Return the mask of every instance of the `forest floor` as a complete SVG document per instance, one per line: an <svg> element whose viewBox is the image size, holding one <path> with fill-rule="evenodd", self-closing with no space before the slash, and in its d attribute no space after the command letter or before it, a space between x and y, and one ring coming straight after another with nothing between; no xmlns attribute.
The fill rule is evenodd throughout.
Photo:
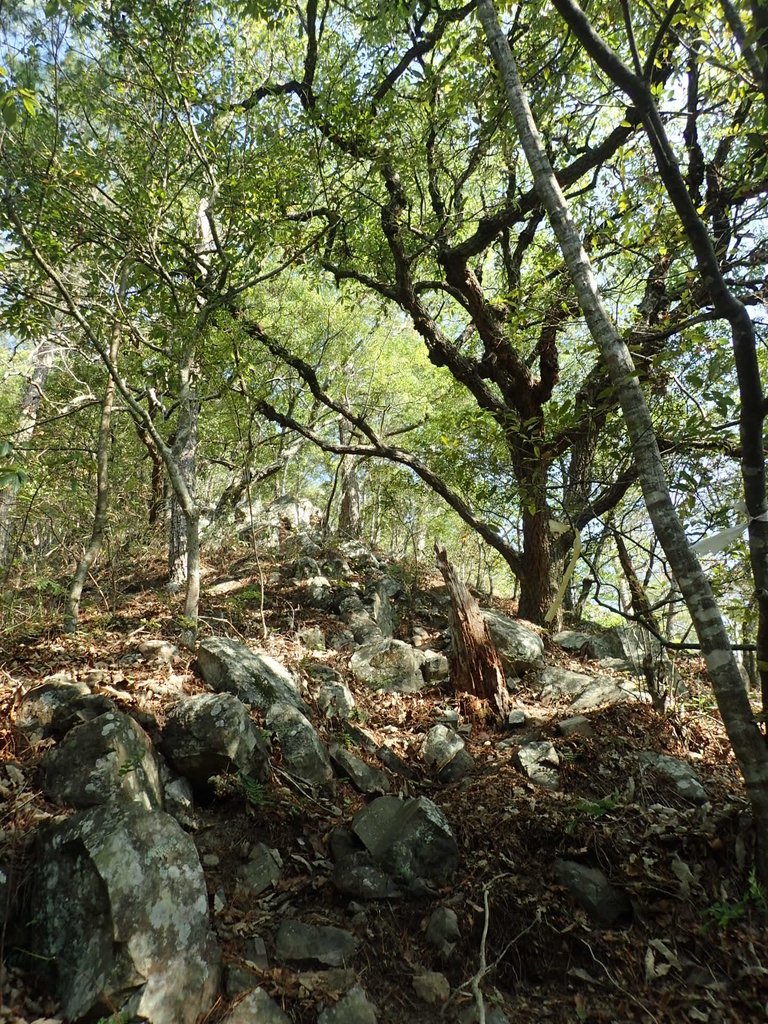
<svg viewBox="0 0 768 1024"><path fill-rule="evenodd" d="M274 924L287 914L315 923L354 927L360 943L350 966L379 1010L379 1024L419 1024L456 1020L477 1001L471 986L478 983L488 1013L497 1004L511 1022L763 1022L768 1019L768 898L751 875L752 837L743 784L697 660L678 664L690 691L684 705L662 715L643 703L624 704L591 713L595 737L555 738L554 725L566 710L539 702L524 682L513 704L526 710L542 738L553 738L561 760L561 791L549 792L529 782L513 765L514 746L498 747L511 731L475 722L467 744L476 769L456 785L438 785L426 773L419 753L424 734L444 708L458 706L451 694L436 686L415 695L375 693L356 686L357 723L412 764L418 781L398 784L405 796L425 794L442 808L460 845L460 868L435 899L371 902L351 926L349 904L332 886L328 835L360 807L365 799L343 780L324 793L300 792L278 771L262 792L248 793L234 783L201 812L195 840L204 854L214 925L228 966L243 964L245 939L263 934L269 955ZM180 603L162 592L158 564L137 569L129 586L114 580L110 598L94 589L76 637L60 633L57 597L18 589L0 635L0 861L16 864L15 881L21 883L38 828L62 814L38 789L38 766L46 744L25 748L13 728L13 713L21 694L55 672L92 680L93 690L111 697L123 710L151 715L160 723L173 699L205 690L190 655L160 668L135 656L141 640L177 638ZM301 605L301 593L283 566L242 558L207 568L202 608L201 632L234 636L275 656L300 675L308 653L296 637L299 627L317 625L326 633L331 618ZM559 856L598 866L631 897L635 919L623 929L597 928L554 881L552 863ZM31 977L8 965L3 971L0 1022L58 1021L56 1005ZM259 981L298 1024L315 1024L319 997L332 1001L334 993L316 991L285 966L251 966ZM241 899L232 885L244 848L256 840L280 850L286 870L275 890L257 899ZM689 759L711 796L711 807L695 808L666 783L639 770L637 754L645 749ZM452 907L458 916L462 940L451 958L442 962L425 942L426 919L437 904ZM452 987L448 1005L428 1006L415 993L411 979L422 969L443 972ZM411 583L401 609L403 638L409 638L436 579ZM329 651L311 654L348 677L348 654ZM586 671L550 644L549 661ZM231 1004L223 996L205 1020L217 1024ZM4 960L12 965L14 949L3 948Z"/></svg>

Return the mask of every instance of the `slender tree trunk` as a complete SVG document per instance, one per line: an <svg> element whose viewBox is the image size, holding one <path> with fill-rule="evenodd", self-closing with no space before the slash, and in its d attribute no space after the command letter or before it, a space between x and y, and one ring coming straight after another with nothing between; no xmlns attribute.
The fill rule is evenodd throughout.
<svg viewBox="0 0 768 1024"><path fill-rule="evenodd" d="M361 526L360 515L360 495L357 471L357 460L347 454L341 457L340 468L340 480L341 494L338 524L338 533L340 537L351 539L359 539ZM340 420L339 425L339 436L340 444L346 445L351 443L352 432L346 420Z"/></svg>
<svg viewBox="0 0 768 1024"><path fill-rule="evenodd" d="M59 346L50 335L38 342L32 357L32 370L20 406L17 431L14 436L14 447L19 449L30 443L35 431L40 406L48 377ZM17 501L17 493L15 489L8 487L0 491L0 566L5 566L11 553L14 528L14 513Z"/></svg>
<svg viewBox="0 0 768 1024"><path fill-rule="evenodd" d="M71 633L77 630L81 596L89 572L100 553L106 529L109 498L109 457L112 417L116 387L114 379L108 375L102 402L97 444L96 496L91 536L71 582L64 614L64 630ZM119 328L114 326L109 351L109 357L113 364L117 365L120 342ZM125 287L123 282L121 289L124 298Z"/></svg>
<svg viewBox="0 0 768 1024"><path fill-rule="evenodd" d="M478 0L477 8L491 52L501 76L512 115L537 189L556 235L581 308L617 392L630 439L648 512L687 606L705 656L718 707L743 774L756 823L759 877L768 884L768 751L753 717L746 690L719 610L706 577L690 547L672 503L650 414L629 352L604 307L592 269L536 127L507 39L500 28L493 0Z"/></svg>

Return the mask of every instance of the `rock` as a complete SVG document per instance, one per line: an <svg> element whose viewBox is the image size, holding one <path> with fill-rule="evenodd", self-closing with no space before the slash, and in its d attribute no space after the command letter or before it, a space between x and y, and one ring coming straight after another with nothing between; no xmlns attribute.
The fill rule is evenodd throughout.
<svg viewBox="0 0 768 1024"><path fill-rule="evenodd" d="M356 985L334 1006L326 1009L318 1015L317 1024L377 1024L376 1009L375 1005L369 1001L364 991L360 986Z"/></svg>
<svg viewBox="0 0 768 1024"><path fill-rule="evenodd" d="M449 726L439 724L432 727L427 734L423 746L423 756L426 764L436 772L439 781L446 783L461 780L474 766L474 759L466 752L463 739Z"/></svg>
<svg viewBox="0 0 768 1024"><path fill-rule="evenodd" d="M308 556L302 556L294 562L291 568L291 574L294 579L307 579L321 575L321 569L319 564L316 559Z"/></svg>
<svg viewBox="0 0 768 1024"><path fill-rule="evenodd" d="M280 1008L274 1000L262 988L257 988L247 994L223 1020L221 1024L291 1024L290 1019Z"/></svg>
<svg viewBox="0 0 768 1024"><path fill-rule="evenodd" d="M241 964L230 964L226 966L224 990L228 998L233 999L242 994L253 990L258 986L261 974Z"/></svg>
<svg viewBox="0 0 768 1024"><path fill-rule="evenodd" d="M426 941L435 948L440 956L445 959L449 958L454 951L461 936L456 913L450 908L441 905L433 911L429 919L426 932Z"/></svg>
<svg viewBox="0 0 768 1024"><path fill-rule="evenodd" d="M494 1007L485 1005L485 1024L510 1024L509 1019L499 1007ZM477 1007L475 1002L461 1011L458 1018L458 1024L478 1024L479 1018Z"/></svg>
<svg viewBox="0 0 768 1024"><path fill-rule="evenodd" d="M66 1020L95 1019L115 1013L160 1024L192 1024L210 1009L218 988L218 953L209 931L208 900L205 882L193 841L167 813L146 810L134 803L121 806L113 803L84 811L45 832L35 860L28 941L37 955L57 965L56 993Z"/></svg>
<svg viewBox="0 0 768 1024"><path fill-rule="evenodd" d="M411 766L389 747L385 745L381 745L375 749L376 757L392 772L409 781L414 781L416 778L416 773Z"/></svg>
<svg viewBox="0 0 768 1024"><path fill-rule="evenodd" d="M259 513L259 517L265 524L274 524L283 530L290 532L295 532L305 530L311 530L320 525L322 521L322 511L309 500L297 498L292 495L284 495L272 501L263 513Z"/></svg>
<svg viewBox="0 0 768 1024"><path fill-rule="evenodd" d="M317 699L318 705L327 718L347 720L356 706L354 697L349 687L341 681L330 680L322 685Z"/></svg>
<svg viewBox="0 0 768 1024"><path fill-rule="evenodd" d="M254 653L238 641L220 637L212 637L203 641L198 649L197 663L204 680L215 691L232 693L244 703L264 713L278 701L290 704L302 711L307 710L299 694L298 686L291 673L278 662L267 655Z"/></svg>
<svg viewBox="0 0 768 1024"><path fill-rule="evenodd" d="M402 801L395 797L384 796L372 801L353 818L352 829L378 864L385 868L397 881L409 885L415 880L444 880L453 873L458 865L458 847L449 825L439 808L425 797Z"/></svg>
<svg viewBox="0 0 768 1024"><path fill-rule="evenodd" d="M673 781L678 792L681 796L695 804L702 805L709 802L709 797L693 768L686 762L671 756L648 751L640 754L640 760L650 765L658 772Z"/></svg>
<svg viewBox="0 0 768 1024"><path fill-rule="evenodd" d="M337 862L334 869L333 882L336 889L342 894L351 898L369 900L398 898L403 896L403 891L389 875L380 868L375 866L369 854L361 850L347 855Z"/></svg>
<svg viewBox="0 0 768 1024"><path fill-rule="evenodd" d="M269 776L268 751L259 731L255 727L244 704L231 693L199 694L186 699L172 707L168 714L163 734L162 750L174 771L196 783L201 783L213 776L228 771L244 772L265 781Z"/></svg>
<svg viewBox="0 0 768 1024"><path fill-rule="evenodd" d="M391 577L384 577L377 585L373 595L371 611L371 616L378 628L382 637L387 638L393 637L398 625L398 619L392 598L402 591L401 583Z"/></svg>
<svg viewBox="0 0 768 1024"><path fill-rule="evenodd" d="M299 778L311 785L319 785L329 782L333 776L330 760L319 736L307 718L294 706L287 703L279 702L272 705L267 713L266 722L268 728L276 733L286 767Z"/></svg>
<svg viewBox="0 0 768 1024"><path fill-rule="evenodd" d="M639 696L636 686L628 681L604 675L591 675L550 666L544 669L540 678L541 691L540 699L545 702L557 701L565 697L570 697L570 708L576 712L582 712L628 700L638 700Z"/></svg>
<svg viewBox="0 0 768 1024"><path fill-rule="evenodd" d="M514 709L508 713L507 720L507 724L509 727L516 728L520 727L526 724L527 718L525 712L519 709Z"/></svg>
<svg viewBox="0 0 768 1024"><path fill-rule="evenodd" d="M278 851L270 848L262 843L257 843L250 852L248 861L238 870L238 876L253 896L257 896L279 881L282 875L282 860Z"/></svg>
<svg viewBox="0 0 768 1024"><path fill-rule="evenodd" d="M355 936L345 930L331 926L317 926L294 920L285 920L280 923L276 938L276 954L279 959L300 961L314 960L332 967L337 967L348 960L354 954L357 944Z"/></svg>
<svg viewBox="0 0 768 1024"><path fill-rule="evenodd" d="M446 1003L450 996L450 984L444 974L431 971L426 971L414 976L412 980L413 987L417 995L424 1001L432 1005Z"/></svg>
<svg viewBox="0 0 768 1024"><path fill-rule="evenodd" d="M559 757L553 744L547 741L527 743L520 747L516 756L521 769L531 781L549 790L559 790L559 776L557 770L559 763Z"/></svg>
<svg viewBox="0 0 768 1024"><path fill-rule="evenodd" d="M72 728L109 711L117 711L116 705L106 697L92 694L86 684L50 680L24 693L14 717L14 725L29 743L35 743L49 737L60 739Z"/></svg>
<svg viewBox="0 0 768 1024"><path fill-rule="evenodd" d="M563 630L552 637L553 641L564 650L574 655L594 659L598 657L598 645L593 637L586 633L570 630Z"/></svg>
<svg viewBox="0 0 768 1024"><path fill-rule="evenodd" d="M559 734L565 737L573 736L594 737L595 735L594 729L590 720L584 716L578 715L557 722L556 728Z"/></svg>
<svg viewBox="0 0 768 1024"><path fill-rule="evenodd" d="M350 661L350 668L355 679L375 689L384 689L392 692L415 693L424 687L425 681L421 672L422 654L400 640L386 639L363 645L354 652Z"/></svg>
<svg viewBox="0 0 768 1024"><path fill-rule="evenodd" d="M331 759L360 792L368 794L379 793L387 793L390 788L389 777L382 771L371 767L364 761L337 744L332 744L329 749Z"/></svg>
<svg viewBox="0 0 768 1024"><path fill-rule="evenodd" d="M338 553L354 568L358 570L363 570L373 568L379 568L379 561L370 549L360 541L356 540L348 540L338 544Z"/></svg>
<svg viewBox="0 0 768 1024"><path fill-rule="evenodd" d="M531 668L541 666L544 654L544 644L538 634L506 616L495 611L483 610L482 612L506 674L514 676Z"/></svg>
<svg viewBox="0 0 768 1024"><path fill-rule="evenodd" d="M43 762L43 791L56 804L85 808L112 801L137 802L147 809L162 808L163 799L158 766L152 745L146 733L128 716L116 711L110 711L70 730L58 746L46 753Z"/></svg>
<svg viewBox="0 0 768 1024"><path fill-rule="evenodd" d="M332 605L333 599L333 588L330 581L323 575L317 575L311 577L306 580L306 602L309 607L320 609L328 609Z"/></svg>
<svg viewBox="0 0 768 1024"><path fill-rule="evenodd" d="M627 894L611 884L602 871L571 861L559 859L554 862L555 875L558 883L566 888L575 900L597 924L609 928L625 926L631 924L633 917L633 909Z"/></svg>
<svg viewBox="0 0 768 1024"><path fill-rule="evenodd" d="M153 661L160 664L171 665L178 654L178 648L173 644L167 641L160 639L150 639L139 644L139 651L144 658L149 661Z"/></svg>
<svg viewBox="0 0 768 1024"><path fill-rule="evenodd" d="M305 627L297 631L297 638L302 645L308 650L315 651L324 651L326 648L325 639L322 630L318 627Z"/></svg>
<svg viewBox="0 0 768 1024"><path fill-rule="evenodd" d="M424 659L422 663L421 669L425 679L428 683L433 684L446 681L450 678L449 662L446 656L425 648L421 653Z"/></svg>
<svg viewBox="0 0 768 1024"><path fill-rule="evenodd" d="M298 972L297 976L299 984L301 996L308 994L316 998L326 996L330 993L338 994L347 992L357 984L357 976L353 970L344 968L332 968Z"/></svg>

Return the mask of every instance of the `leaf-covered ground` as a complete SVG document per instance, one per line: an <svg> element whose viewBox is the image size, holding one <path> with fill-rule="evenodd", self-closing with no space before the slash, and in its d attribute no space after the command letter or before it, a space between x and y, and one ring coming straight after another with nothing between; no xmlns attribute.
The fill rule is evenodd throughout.
<svg viewBox="0 0 768 1024"><path fill-rule="evenodd" d="M373 693L352 685L359 706L354 723L330 736L319 712L314 721L327 736L351 745L357 727L392 747L415 768L415 782L394 778L396 792L427 795L443 809L461 846L461 868L436 898L351 906L332 886L328 834L361 806L364 798L343 780L322 794L296 788L276 761L271 784L247 789L235 778L225 780L191 827L206 869L213 919L233 979L240 966L273 995L297 1024L315 1022L318 1005L332 1003L348 982L343 972L297 971L276 962L269 942L284 915L352 929L360 943L350 965L379 1009L379 1024L409 1024L458 1019L481 995L487 1012L498 1004L511 1022L761 1022L768 1019L768 897L751 878L752 836L743 787L719 719L694 661L681 666L691 692L684 705L665 717L638 703L591 713L596 737L557 738L553 726L564 710L539 704L526 683L513 697L530 718L525 735L553 739L561 759L561 792L542 791L514 768L515 733L476 719L467 744L477 763L471 776L456 785L435 785L419 757L423 736L441 710L459 705L445 689L433 688L414 696ZM147 571L128 585L117 582L109 596L94 590L77 637L61 635L55 598L34 608L31 592L18 591L0 634L1 805L0 860L13 865L13 886L22 894L36 829L62 814L37 789L37 770L45 745L25 747L13 729L13 713L22 692L56 672L85 680L125 709L162 722L166 710L179 696L204 690L191 656L180 656L170 665L153 664L136 653L142 640L177 637L177 602L163 594L158 577ZM339 628L337 620L302 605L302 589L283 566L245 559L207 569L201 632L227 634L261 647L301 675L309 660L325 661L348 679L348 654L307 651L296 638L299 627ZM632 898L635 920L622 930L598 929L555 882L552 866L557 856L599 867ZM1 1021L57 1021L56 1005L30 972L16 969L17 953L4 933ZM691 806L635 756L648 749L689 759L713 799L709 809ZM235 876L250 844L261 841L281 851L285 872L278 886L257 900L238 887ZM426 919L437 904L451 906L458 915L462 941L449 960L441 961L425 941ZM419 625L441 638L424 617L438 582L409 580L400 608L404 639ZM431 1006L417 996L412 978L427 969L444 973L452 986L448 1005ZM269 967L253 961L253 935L265 939ZM213 1024L223 1018L233 1001L223 996L207 1018ZM584 671L550 646L548 659Z"/></svg>

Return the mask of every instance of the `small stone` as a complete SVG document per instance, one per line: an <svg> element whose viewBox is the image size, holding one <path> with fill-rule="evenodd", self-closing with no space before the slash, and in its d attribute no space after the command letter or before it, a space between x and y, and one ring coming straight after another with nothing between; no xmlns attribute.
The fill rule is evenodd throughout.
<svg viewBox="0 0 768 1024"><path fill-rule="evenodd" d="M525 725L527 720L525 712L519 709L511 710L507 717L507 726L514 728Z"/></svg>
<svg viewBox="0 0 768 1024"><path fill-rule="evenodd" d="M279 927L276 939L276 955L282 960L314 960L332 967L338 967L354 954L357 944L355 936L345 930L331 926L316 926L293 920L284 920Z"/></svg>
<svg viewBox="0 0 768 1024"><path fill-rule="evenodd" d="M436 949L441 956L445 958L449 957L456 948L456 944L460 938L460 932L456 913L450 908L443 906L436 908L430 916L426 932L426 941Z"/></svg>
<svg viewBox="0 0 768 1024"><path fill-rule="evenodd" d="M257 988L245 997L224 1020L222 1024L274 1024L290 1024L290 1018L284 1013L273 999L262 988Z"/></svg>
<svg viewBox="0 0 768 1024"><path fill-rule="evenodd" d="M556 727L558 732L565 737L573 736L594 737L595 733L592 724L589 719L584 716L578 715L558 722Z"/></svg>
<svg viewBox="0 0 768 1024"><path fill-rule="evenodd" d="M377 1024L376 1009L375 1005L369 1001L361 986L356 985L334 1006L326 1009L318 1016L317 1024Z"/></svg>
<svg viewBox="0 0 768 1024"><path fill-rule="evenodd" d="M450 985L448 979L442 973L427 971L413 976L413 987L420 999L428 1003L434 1005L447 1002L450 995Z"/></svg>
<svg viewBox="0 0 768 1024"><path fill-rule="evenodd" d="M247 863L240 868L238 875L253 896L257 896L279 881L282 873L282 860L278 851L270 848L262 843L257 843L252 849Z"/></svg>

